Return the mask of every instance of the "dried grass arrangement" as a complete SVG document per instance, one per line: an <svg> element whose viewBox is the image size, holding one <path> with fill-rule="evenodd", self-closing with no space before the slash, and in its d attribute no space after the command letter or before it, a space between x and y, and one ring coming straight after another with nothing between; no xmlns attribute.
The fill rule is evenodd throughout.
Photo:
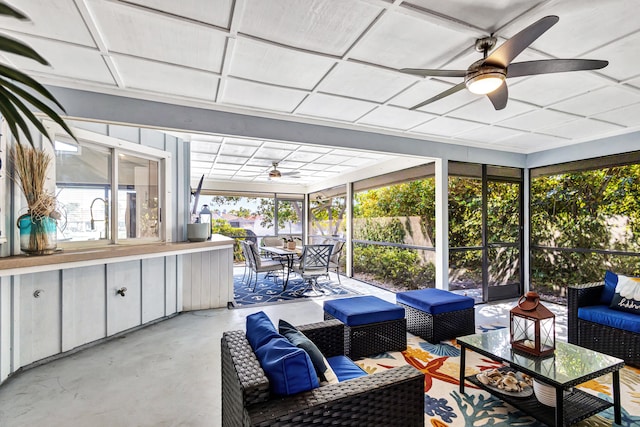
<svg viewBox="0 0 640 427"><path fill-rule="evenodd" d="M54 252L56 245L56 219L60 218L56 210L56 197L45 190L47 172L52 159L47 153L42 150L17 144L12 152L12 159L14 163L15 180L25 196L29 211L18 219L18 226L21 230L21 249L28 254L44 254Z"/></svg>

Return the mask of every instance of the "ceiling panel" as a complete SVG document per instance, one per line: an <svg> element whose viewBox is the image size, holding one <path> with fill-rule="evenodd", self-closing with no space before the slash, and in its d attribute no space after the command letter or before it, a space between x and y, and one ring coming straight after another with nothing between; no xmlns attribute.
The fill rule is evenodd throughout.
<svg viewBox="0 0 640 427"><path fill-rule="evenodd" d="M634 52L640 44L640 31L629 36L605 46L591 53L590 56L596 59L604 59L609 61L609 65L598 72L621 81L638 76L640 72L638 68L638 63L637 56Z"/></svg>
<svg viewBox="0 0 640 427"><path fill-rule="evenodd" d="M508 101L507 107L502 110L496 110L487 105L488 103L486 99L481 98L449 113L450 117L461 118L467 120L477 121L489 123L494 123L505 120L508 118L525 113L534 109L534 107L530 105L512 99Z"/></svg>
<svg viewBox="0 0 640 427"><path fill-rule="evenodd" d="M411 87L391 100L388 104L405 108L410 108L452 87L453 85L437 80L432 79L428 80L424 80ZM466 90L462 90L449 96L419 108L418 111L441 115L456 109L482 97L473 94ZM488 108L492 108L488 100L484 100Z"/></svg>
<svg viewBox="0 0 640 427"><path fill-rule="evenodd" d="M101 32L108 39L107 47L112 51L214 72L220 72L226 39L224 34L202 25L175 18L168 15L156 14L137 8L114 2L98 0L87 0L97 19L97 23Z"/></svg>
<svg viewBox="0 0 640 427"><path fill-rule="evenodd" d="M604 113L594 115L593 118L598 119L628 127L640 128L640 103L617 109Z"/></svg>
<svg viewBox="0 0 640 427"><path fill-rule="evenodd" d="M178 1L172 0L127 0L128 3L136 4L153 9L175 15L221 27L229 28L233 2L232 0L208 0L204 3L200 0L182 0Z"/></svg>
<svg viewBox="0 0 640 427"><path fill-rule="evenodd" d="M603 135L614 134L622 129L620 126L596 120L586 119L575 120L555 127L547 128L541 131L541 133L550 134L550 135L569 138L585 138L594 135Z"/></svg>
<svg viewBox="0 0 640 427"><path fill-rule="evenodd" d="M293 111L306 95L306 92L294 89L270 86L253 82L235 79L228 79L223 92L221 102L228 104L259 108L260 109L288 112Z"/></svg>
<svg viewBox="0 0 640 427"><path fill-rule="evenodd" d="M358 2L335 1L329 0L247 0L242 20L239 27L239 32L245 33L286 45L339 56L343 55L373 21L382 9L376 6Z"/></svg>
<svg viewBox="0 0 640 427"><path fill-rule="evenodd" d="M136 89L140 89L158 93L168 93L181 96L211 101L215 100L219 81L219 77L214 74L164 63L154 62L128 56L114 55L114 62L125 86Z"/></svg>
<svg viewBox="0 0 640 427"><path fill-rule="evenodd" d="M522 131L496 126L486 126L484 127L473 128L472 130L457 135L457 138L469 141L478 141L492 143L522 134Z"/></svg>
<svg viewBox="0 0 640 427"><path fill-rule="evenodd" d="M302 151L298 151L292 152L287 158L288 160L306 162L311 162L321 156L321 154L317 153L313 153Z"/></svg>
<svg viewBox="0 0 640 427"><path fill-rule="evenodd" d="M353 122L374 108L376 104L370 102L357 100L322 94L313 94L306 98L302 104L297 108L296 113L303 115Z"/></svg>
<svg viewBox="0 0 640 427"><path fill-rule="evenodd" d="M583 95L573 97L565 101L553 105L552 109L580 114L588 116L604 112L639 102L640 102L640 94L636 91L619 87L613 87L611 86L591 91Z"/></svg>
<svg viewBox="0 0 640 427"><path fill-rule="evenodd" d="M227 155L239 155L247 157L251 156L257 151L257 147L255 147L225 143L221 148L220 154Z"/></svg>
<svg viewBox="0 0 640 427"><path fill-rule="evenodd" d="M446 135L444 136L456 135L480 127L481 123L474 122L446 117L440 117L428 122L425 124L415 127L412 131L416 132L437 135Z"/></svg>
<svg viewBox="0 0 640 427"><path fill-rule="evenodd" d="M556 102L576 96L603 87L608 84L608 81L590 72L581 71L579 72L573 72L539 75L533 76L522 80L516 84L510 84L509 88L510 100L519 99L541 106L547 106Z"/></svg>
<svg viewBox="0 0 640 427"><path fill-rule="evenodd" d="M627 14L637 9L638 5L636 0L583 0L579 1L571 0L556 0L549 3L548 8L541 8L530 15L528 19L512 24L509 28L509 36L543 16L552 14L560 17L559 22L540 37L532 46L559 58L567 58L580 57L596 59L610 59L589 53L588 57L583 55L604 44L628 34L640 28L640 24L637 19L628 19Z"/></svg>
<svg viewBox="0 0 640 427"><path fill-rule="evenodd" d="M219 149L221 144L216 142L204 141L192 140L190 144L191 151L195 151L199 152L216 154Z"/></svg>
<svg viewBox="0 0 640 427"><path fill-rule="evenodd" d="M40 53L49 62L50 66L42 65L32 60L23 57L10 54L6 55L16 67L24 71L34 71L68 79L81 79L87 82L96 82L113 86L115 82L100 53L96 50L84 47L70 45L61 42L21 35L18 38ZM74 57L74 61L69 61L69 56Z"/></svg>
<svg viewBox="0 0 640 427"><path fill-rule="evenodd" d="M415 83L415 78L411 76L352 62L343 62L333 69L318 87L318 91L325 92L372 101L383 102L387 100L409 86Z"/></svg>
<svg viewBox="0 0 640 427"><path fill-rule="evenodd" d="M476 0L409 0L405 2L410 5L417 6L428 11L437 13L442 15L455 17L461 21L470 23L472 25L483 30L488 34L495 32L521 14L543 2L539 0L535 1L529 0L493 1L488 1L480 3Z"/></svg>
<svg viewBox="0 0 640 427"><path fill-rule="evenodd" d="M440 20L419 19L413 16L392 12L388 12L357 45L351 52L352 57L374 64L380 64L394 69L407 68L436 68L445 63L450 56L466 48L474 43L476 35L468 31L456 30L443 26Z"/></svg>
<svg viewBox="0 0 640 427"><path fill-rule="evenodd" d="M335 64L335 60L322 56L314 55L270 44L244 38L240 38L235 42L229 73L234 76L279 85L283 85L305 89L312 89L331 68Z"/></svg>
<svg viewBox="0 0 640 427"><path fill-rule="evenodd" d="M497 142L496 145L509 144L509 146L517 147L522 152L533 152L550 148L563 146L568 144L570 141L566 139L549 135L545 135L534 133L522 133L522 134Z"/></svg>
<svg viewBox="0 0 640 427"><path fill-rule="evenodd" d="M8 2L29 17L28 22L5 16L0 17L0 27L4 30L14 30L20 33L24 33L91 47L96 46L73 0L21 0ZM37 51L46 57L46 51Z"/></svg>
<svg viewBox="0 0 640 427"><path fill-rule="evenodd" d="M540 129L552 127L570 121L576 120L578 117L560 112L548 110L536 110L499 122L500 126L529 131L533 131Z"/></svg>
<svg viewBox="0 0 640 427"><path fill-rule="evenodd" d="M406 130L433 119L437 116L417 111L411 111L407 112L406 109L396 108L398 107L381 106L366 115L357 122L387 128Z"/></svg>

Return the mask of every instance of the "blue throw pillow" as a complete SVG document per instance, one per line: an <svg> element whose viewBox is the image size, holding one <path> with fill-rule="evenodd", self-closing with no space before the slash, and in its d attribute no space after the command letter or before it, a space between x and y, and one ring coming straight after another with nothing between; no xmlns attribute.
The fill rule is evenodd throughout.
<svg viewBox="0 0 640 427"><path fill-rule="evenodd" d="M260 311L260 312L247 316L246 321L246 336L254 352L263 345L268 342L273 338L282 337L276 330L275 327L269 318L264 312Z"/></svg>
<svg viewBox="0 0 640 427"><path fill-rule="evenodd" d="M601 294L600 303L606 305L610 305L612 301L618 281L618 275L610 271L606 271L604 279L604 288Z"/></svg>
<svg viewBox="0 0 640 427"><path fill-rule="evenodd" d="M610 308L622 311L624 311L640 315L640 278L634 277L627 277L619 274L617 284L613 298L611 302Z"/></svg>
<svg viewBox="0 0 640 427"><path fill-rule="evenodd" d="M281 319L279 322L278 330L283 336L295 346L302 349L307 352L312 362L320 381L332 383L337 382L337 378L321 352L315 344L306 336L291 324Z"/></svg>
<svg viewBox="0 0 640 427"><path fill-rule="evenodd" d="M284 337L273 338L255 351L257 357L260 362L261 366L269 380L272 392L279 395L289 395L313 389L319 386L318 378L313 365L307 353L303 350L293 345Z"/></svg>

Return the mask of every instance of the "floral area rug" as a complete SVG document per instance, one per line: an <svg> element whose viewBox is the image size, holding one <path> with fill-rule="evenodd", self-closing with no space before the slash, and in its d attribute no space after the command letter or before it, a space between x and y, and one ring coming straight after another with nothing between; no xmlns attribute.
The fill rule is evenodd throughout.
<svg viewBox="0 0 640 427"><path fill-rule="evenodd" d="M369 374L394 367L410 364L425 374L425 427L451 427L456 426L467 427L486 426L497 427L518 426L537 427L545 425L466 381L464 396L459 393L460 348L455 341L431 344L418 337L408 334L408 349L403 352L391 352L355 361ZM621 371L620 378L621 388L622 426L640 426L640 369L625 366ZM476 374L483 370L501 367L499 363L471 351L466 352L466 375ZM580 388L612 402L611 373L583 384ZM577 426L591 427L612 426L614 417L612 407L577 424ZM502 326L479 327L481 331L502 328Z"/></svg>
<svg viewBox="0 0 640 427"><path fill-rule="evenodd" d="M286 291L283 291L283 283L280 277L274 278L272 277L264 278L264 273L259 275L258 282L254 292L253 289L253 281L249 286L242 281L242 274L234 275L234 307L258 304L263 305L298 300L301 298L311 298L302 294L307 289L308 285L300 278L292 275L289 280ZM319 279L318 286L324 293L323 297L329 297L341 295L356 294L355 292L343 287L336 282Z"/></svg>

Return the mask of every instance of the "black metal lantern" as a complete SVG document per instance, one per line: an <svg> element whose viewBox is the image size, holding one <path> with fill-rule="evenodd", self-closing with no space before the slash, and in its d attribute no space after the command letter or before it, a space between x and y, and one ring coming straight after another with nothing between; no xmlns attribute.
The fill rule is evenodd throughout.
<svg viewBox="0 0 640 427"><path fill-rule="evenodd" d="M517 305L510 312L510 341L513 349L528 353L537 356L545 356L552 355L555 350L555 315L540 303L538 294L534 292L529 292L520 298Z"/></svg>

